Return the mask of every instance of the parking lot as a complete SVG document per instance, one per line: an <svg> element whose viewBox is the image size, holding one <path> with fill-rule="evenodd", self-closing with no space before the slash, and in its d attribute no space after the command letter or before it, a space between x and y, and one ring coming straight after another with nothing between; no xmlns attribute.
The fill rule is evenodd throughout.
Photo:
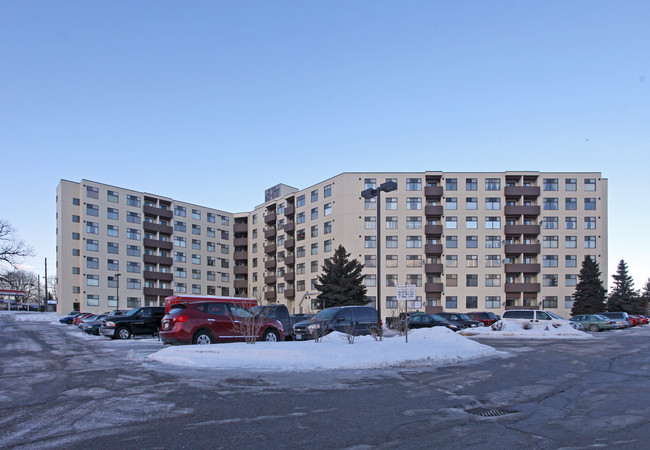
<svg viewBox="0 0 650 450"><path fill-rule="evenodd" d="M163 348L154 337L118 341L85 335L73 327L36 323L0 323L1 399L0 446L10 448L205 448L367 448L380 447L509 448L518 447L541 448L608 446L633 449L645 445L650 428L647 400L650 395L648 343L650 328L644 327L594 334L594 339L582 341L485 341L502 352L501 356L437 368L416 367L368 370L333 370L306 372L254 371L176 368L147 360L146 356Z"/></svg>

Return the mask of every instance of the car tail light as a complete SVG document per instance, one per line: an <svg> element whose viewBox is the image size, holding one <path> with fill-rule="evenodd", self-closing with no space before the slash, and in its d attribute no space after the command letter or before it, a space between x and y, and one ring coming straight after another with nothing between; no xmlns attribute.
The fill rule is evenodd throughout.
<svg viewBox="0 0 650 450"><path fill-rule="evenodd" d="M187 322L188 318L188 316L186 315L180 315L174 319L174 322Z"/></svg>

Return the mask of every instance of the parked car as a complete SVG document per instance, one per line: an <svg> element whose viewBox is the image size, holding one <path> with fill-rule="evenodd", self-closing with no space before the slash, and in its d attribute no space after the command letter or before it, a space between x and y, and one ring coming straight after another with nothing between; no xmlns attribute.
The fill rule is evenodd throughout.
<svg viewBox="0 0 650 450"><path fill-rule="evenodd" d="M258 316L241 306L234 303L206 301L184 304L178 303L171 306L169 313L163 317L159 336L164 344L197 344L201 345L219 342L240 342L246 340L245 330L240 329L235 325L245 320L252 320L250 330L254 331L258 340L267 341L277 341L284 340L285 334L282 323L275 319Z"/></svg>
<svg viewBox="0 0 650 450"><path fill-rule="evenodd" d="M627 312L599 312L598 315L602 316L619 321L623 321L627 324L627 328L632 326L632 322Z"/></svg>
<svg viewBox="0 0 650 450"><path fill-rule="evenodd" d="M501 318L492 312L467 312L463 314L468 316L470 319L482 322L485 326L489 326L498 321Z"/></svg>
<svg viewBox="0 0 650 450"><path fill-rule="evenodd" d="M580 323L584 329L587 329L593 332L596 332L605 330L618 329L618 325L615 320L611 319L601 316L593 314L589 314L585 315L577 315L571 318L570 321Z"/></svg>
<svg viewBox="0 0 650 450"><path fill-rule="evenodd" d="M108 315L104 314L99 314L101 315L94 316L94 320L85 320L80 326L81 330L88 334L99 335L99 329L101 325L102 319Z"/></svg>
<svg viewBox="0 0 650 450"><path fill-rule="evenodd" d="M95 314L91 313L81 313L73 318L72 321L72 325L78 325L80 321L81 320L91 316Z"/></svg>
<svg viewBox="0 0 650 450"><path fill-rule="evenodd" d="M647 316L643 315L638 315L641 321L641 324L646 325L650 322Z"/></svg>
<svg viewBox="0 0 650 450"><path fill-rule="evenodd" d="M141 307L133 309L123 315L103 318L100 328L100 334L104 336L108 336L114 339L128 339L135 335L153 335L158 332L164 312L164 307L150 307Z"/></svg>
<svg viewBox="0 0 650 450"><path fill-rule="evenodd" d="M544 326L551 325L555 326L568 325L578 330L582 331L584 328L579 322L572 322L557 315L549 311L541 310L519 309L515 309L511 310L506 310L502 315L502 319L505 319L523 323L527 322L536 325L540 325Z"/></svg>
<svg viewBox="0 0 650 450"><path fill-rule="evenodd" d="M464 328L484 326L483 322L477 320L473 320L468 316L464 314L454 313L449 313L444 312L440 313L436 313L441 317L449 321L457 324Z"/></svg>
<svg viewBox="0 0 650 450"><path fill-rule="evenodd" d="M285 331L285 340L293 340L293 332L294 318L290 315L286 305L277 304L275 305L259 305L251 308L252 312L263 317L274 319L282 323L282 325Z"/></svg>
<svg viewBox="0 0 650 450"><path fill-rule="evenodd" d="M75 317L81 314L81 313L77 311L73 311L66 316L58 320L61 323L70 325Z"/></svg>
<svg viewBox="0 0 650 450"><path fill-rule="evenodd" d="M409 329L430 328L440 326L445 327L453 331L458 331L464 328L462 326L451 322L436 314L419 314L413 316L409 319L404 321L403 325L408 324Z"/></svg>
<svg viewBox="0 0 650 450"><path fill-rule="evenodd" d="M294 325L294 335L296 340L304 340L313 339L317 336L323 336L333 331L337 331L354 335L366 335L374 332L378 332L382 324L378 322L377 315L377 311L374 307L364 306L345 306L341 307L336 307L326 308L317 313L314 317L307 321L300 322Z"/></svg>

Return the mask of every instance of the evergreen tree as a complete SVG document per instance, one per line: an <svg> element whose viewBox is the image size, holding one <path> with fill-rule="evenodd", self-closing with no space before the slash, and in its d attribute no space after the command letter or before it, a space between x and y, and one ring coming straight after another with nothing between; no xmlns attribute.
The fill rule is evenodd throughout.
<svg viewBox="0 0 650 450"><path fill-rule="evenodd" d="M628 268L624 260L621 260L618 265L616 274L612 275L612 277L615 281L612 291L607 301L607 311L621 311L634 314L638 307L638 292L633 289L634 284L632 278L628 273Z"/></svg>
<svg viewBox="0 0 650 450"><path fill-rule="evenodd" d="M368 301L364 284L365 275L362 274L363 265L356 259L349 260L350 253L346 253L345 248L340 244L332 258L326 260L322 268L323 273L318 276L318 283L315 284L316 289L321 293L315 298L319 309L323 309L329 307L355 305L366 305Z"/></svg>
<svg viewBox="0 0 650 450"><path fill-rule="evenodd" d="M585 314L594 314L605 310L606 292L601 279L601 272L598 263L591 258L586 256L582 263L582 267L578 276L579 280L573 295L574 301L571 313L572 315Z"/></svg>
<svg viewBox="0 0 650 450"><path fill-rule="evenodd" d="M650 278L649 278L643 288L640 298L639 310L639 314L648 315L648 307L650 303Z"/></svg>

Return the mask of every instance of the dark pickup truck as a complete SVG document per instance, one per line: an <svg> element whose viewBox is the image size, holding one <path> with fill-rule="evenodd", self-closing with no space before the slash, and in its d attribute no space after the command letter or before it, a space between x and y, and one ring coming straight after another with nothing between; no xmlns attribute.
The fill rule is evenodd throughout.
<svg viewBox="0 0 650 450"><path fill-rule="evenodd" d="M150 307L142 307L133 309L121 316L109 317L105 317L102 321L99 331L101 335L110 337L114 339L128 339L135 335L155 335L159 331L162 319L165 314L165 307Z"/></svg>
<svg viewBox="0 0 650 450"><path fill-rule="evenodd" d="M294 316L290 315L287 306L280 304L274 305L262 305L253 307L252 310L254 313L264 317L277 320L282 323L285 333L285 340L291 340L295 339L293 327L295 323L309 319L313 315L309 314L301 314Z"/></svg>

